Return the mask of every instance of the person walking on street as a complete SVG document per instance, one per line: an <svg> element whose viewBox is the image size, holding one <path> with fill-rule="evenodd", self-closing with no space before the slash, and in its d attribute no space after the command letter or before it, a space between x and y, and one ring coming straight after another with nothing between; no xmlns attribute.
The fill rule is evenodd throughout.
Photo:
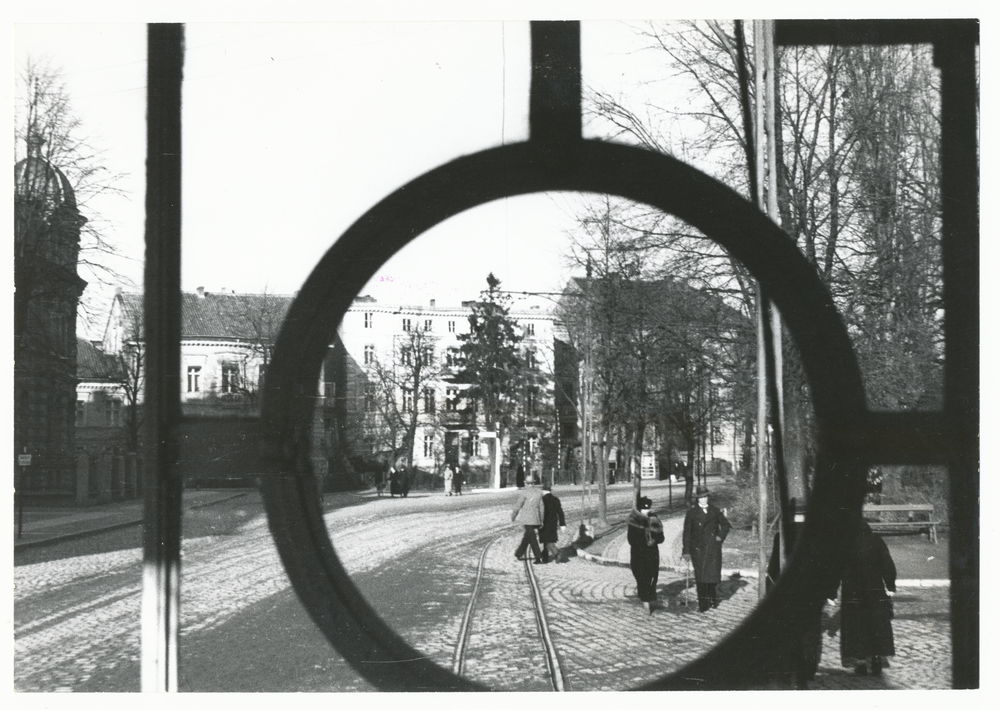
<svg viewBox="0 0 1000 710"><path fill-rule="evenodd" d="M520 522L524 527L524 533L514 555L517 559L522 560L530 544L534 557L535 564L542 564L542 555L536 535L544 520L544 506L542 493L537 486L531 485L519 495L511 516L512 522Z"/></svg>
<svg viewBox="0 0 1000 710"><path fill-rule="evenodd" d="M399 473L400 481L400 490L403 498L407 498L410 487L410 472L401 464Z"/></svg>
<svg viewBox="0 0 1000 710"><path fill-rule="evenodd" d="M462 470L456 466L454 471L452 484L455 495L462 496L462 488L464 481L464 474Z"/></svg>
<svg viewBox="0 0 1000 710"><path fill-rule="evenodd" d="M682 463L680 463L681 471L683 475L685 484L685 493L684 495L685 505L689 507L693 505L693 501L692 497L694 480L693 466Z"/></svg>
<svg viewBox="0 0 1000 710"><path fill-rule="evenodd" d="M685 561L693 564L700 613L719 606L716 588L721 579L722 545L731 527L730 523L723 511L709 503L709 490L703 486L698 486L696 493L697 504L689 508L685 517L682 544L682 554Z"/></svg>
<svg viewBox="0 0 1000 710"><path fill-rule="evenodd" d="M551 491L551 484L545 483L543 487L543 522L540 534L540 541L543 547L542 560L546 563L551 561L562 562L566 561L559 554L557 545L560 531L564 531L566 523L560 500Z"/></svg>
<svg viewBox="0 0 1000 710"><path fill-rule="evenodd" d="M390 484L390 496L394 498L397 494L401 494L400 481L400 473L394 468L390 468L389 480Z"/></svg>
<svg viewBox="0 0 1000 710"><path fill-rule="evenodd" d="M642 496L637 499L636 505L630 513L628 521L627 540L630 546L630 568L636 581L638 597L651 615L657 598L656 585L657 585L660 559L658 545L665 541L662 523L656 514L652 512L652 502L648 497Z"/></svg>
<svg viewBox="0 0 1000 710"><path fill-rule="evenodd" d="M895 655L892 625L893 612L891 596L896 592L896 569L888 548L882 538L874 533L868 523L862 520L856 541L841 582L841 660L844 667L854 667L856 673L880 675L884 667L889 667L886 657Z"/></svg>
<svg viewBox="0 0 1000 710"><path fill-rule="evenodd" d="M445 493L450 497L453 493L452 487L453 485L453 470L451 465L446 465L444 473L444 487Z"/></svg>

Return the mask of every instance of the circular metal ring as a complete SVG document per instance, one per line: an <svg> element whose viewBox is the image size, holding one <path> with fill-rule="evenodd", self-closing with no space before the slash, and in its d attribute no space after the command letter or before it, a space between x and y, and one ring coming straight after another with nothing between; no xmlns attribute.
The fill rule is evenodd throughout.
<svg viewBox="0 0 1000 710"><path fill-rule="evenodd" d="M777 587L729 637L686 668L643 687L647 689L734 688L757 687L788 671L800 632L817 613L845 557L845 546L860 514L866 463L849 442L867 416L862 380L849 337L830 296L789 236L743 197L716 180L669 156L623 145L581 140L558 146L528 142L488 150L456 159L415 179L369 210L336 241L314 269L290 308L276 345L265 388L261 417L266 474L260 483L272 533L293 585L313 619L334 646L367 680L386 690L471 690L484 688L421 657L380 618L361 595L338 560L325 527L310 472L309 453L313 397L326 350L353 299L391 256L425 231L453 215L497 199L548 191L603 193L650 205L684 220L724 247L748 269L777 305L800 352L813 401L818 432L815 481L806 524L791 560Z"/></svg>

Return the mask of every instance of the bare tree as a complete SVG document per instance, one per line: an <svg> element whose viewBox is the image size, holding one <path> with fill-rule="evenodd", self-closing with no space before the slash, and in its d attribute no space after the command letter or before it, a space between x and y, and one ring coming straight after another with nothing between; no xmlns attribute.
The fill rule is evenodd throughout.
<svg viewBox="0 0 1000 710"><path fill-rule="evenodd" d="M435 338L430 332L414 328L396 337L393 350L387 361L375 358L371 365L372 380L367 384L370 388L366 396L371 397L366 405L376 409L378 416L374 429L375 435L383 439L393 454L393 461L404 456L409 467L413 464L417 428L420 422L435 425L434 386L440 375L440 368L435 355Z"/></svg>
<svg viewBox="0 0 1000 710"><path fill-rule="evenodd" d="M65 177L73 193L74 206L86 219L78 219L79 250L74 258L85 282L111 286L122 284L123 278L114 266L114 260L120 257L105 233L108 224L94 207L93 198L105 195L125 196L118 184L123 176L109 171L103 161L102 151L95 147L95 140L84 132L84 126L73 110L70 98L59 70L47 62L29 58L16 75L15 88L15 161L33 157L57 168ZM25 300L48 298L37 289L52 280L44 240L31 240L15 251L15 271L18 289L15 298L15 333L28 306ZM22 209L17 218L28 231L53 220L45 200L33 199L29 209ZM23 188L37 199L63 190L52 173L37 171ZM103 304L91 302L95 295L80 300L81 315L90 320L103 318Z"/></svg>

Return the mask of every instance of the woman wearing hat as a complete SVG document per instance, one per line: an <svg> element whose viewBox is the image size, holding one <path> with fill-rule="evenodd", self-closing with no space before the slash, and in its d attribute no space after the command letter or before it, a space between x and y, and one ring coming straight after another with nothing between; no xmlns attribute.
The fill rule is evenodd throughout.
<svg viewBox="0 0 1000 710"><path fill-rule="evenodd" d="M651 614L657 598L656 588L659 568L659 546L664 540L663 526L657 515L651 511L652 501L646 497L638 497L636 505L629 515L627 538L630 548L630 567L637 584L638 597Z"/></svg>
<svg viewBox="0 0 1000 710"><path fill-rule="evenodd" d="M709 490L703 486L698 486L696 492L697 504L688 509L684 522L682 554L685 560L693 563L700 612L705 612L711 607L717 607L716 586L721 580L722 544L728 534L731 526L723 511L708 502Z"/></svg>

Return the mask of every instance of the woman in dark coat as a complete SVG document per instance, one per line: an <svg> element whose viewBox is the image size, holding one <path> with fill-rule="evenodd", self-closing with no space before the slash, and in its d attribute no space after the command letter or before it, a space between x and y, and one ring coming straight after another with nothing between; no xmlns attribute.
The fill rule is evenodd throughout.
<svg viewBox="0 0 1000 710"><path fill-rule="evenodd" d="M551 561L562 562L567 561L560 557L557 546L560 529L564 529L566 524L561 502L551 491L551 484L545 483L543 487L543 522L539 532L539 540L542 550L542 560L546 563Z"/></svg>
<svg viewBox="0 0 1000 710"><path fill-rule="evenodd" d="M391 468L389 477L390 487L390 493L391 497L395 497L397 495L401 495L400 474L393 468Z"/></svg>
<svg viewBox="0 0 1000 710"><path fill-rule="evenodd" d="M895 593L896 569L885 542L873 532L867 522L862 521L858 536L842 580L841 589L841 659L844 666L853 667L860 674L872 673L878 675L887 664L885 657L895 655L892 625L893 611L890 595Z"/></svg>
<svg viewBox="0 0 1000 710"><path fill-rule="evenodd" d="M658 545L664 542L664 535L662 523L656 514L651 511L652 501L646 497L640 497L629 516L627 538L630 548L630 567L637 584L638 595L649 613L653 613L653 606L657 599L656 587L658 579L659 563L659 552Z"/></svg>
<svg viewBox="0 0 1000 710"><path fill-rule="evenodd" d="M699 486L697 490L697 504L688 509L685 517L683 534L682 551L685 560L692 562L696 581L700 613L717 606L716 586L721 581L722 545L731 527L730 523L724 513L708 501L709 492L707 488Z"/></svg>

